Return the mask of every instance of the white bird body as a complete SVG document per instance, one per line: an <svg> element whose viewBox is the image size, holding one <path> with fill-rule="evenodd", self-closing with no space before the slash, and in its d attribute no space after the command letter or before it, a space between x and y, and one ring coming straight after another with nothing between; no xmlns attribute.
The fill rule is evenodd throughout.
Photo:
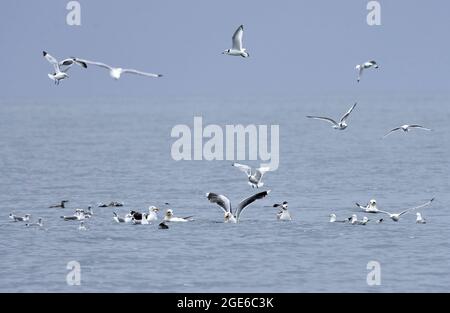
<svg viewBox="0 0 450 313"><path fill-rule="evenodd" d="M53 65L54 69L54 71L52 74L48 74L48 77L55 82L58 86L60 81L69 77L67 73L66 73L72 66L74 64L80 65L82 67L87 68L87 67L86 63L76 58L67 58L60 62L55 58L49 54L45 51L43 51L43 55L49 63ZM61 68L62 66L66 67L62 69Z"/></svg>
<svg viewBox="0 0 450 313"><path fill-rule="evenodd" d="M30 214L26 214L22 217L14 215L16 214L11 213L9 216L9 218L13 220L15 222L26 222L30 220L31 215Z"/></svg>
<svg viewBox="0 0 450 313"><path fill-rule="evenodd" d="M416 215L416 223L421 224L426 224L426 220L422 217L421 213L417 212Z"/></svg>
<svg viewBox="0 0 450 313"><path fill-rule="evenodd" d="M338 222L341 223L345 223L349 221L347 220L337 220L337 218L336 214L332 213L330 214L330 218L329 222L332 223Z"/></svg>
<svg viewBox="0 0 450 313"><path fill-rule="evenodd" d="M333 128L339 130L345 130L347 127L348 126L346 122L351 113L355 107L357 103L354 103L352 107L342 116L339 122L338 122L333 119L328 117L314 116L307 116L307 118L321 120L327 121L327 122L331 123Z"/></svg>
<svg viewBox="0 0 450 313"><path fill-rule="evenodd" d="M159 210L159 209L153 206L150 206L149 209L149 213L147 215L147 221L150 222L154 222L158 220L158 216L157 213Z"/></svg>
<svg viewBox="0 0 450 313"><path fill-rule="evenodd" d="M277 219L280 220L284 221L288 221L292 220L292 219L288 210L288 202L286 201L282 202L284 203L278 204L278 203L273 205L273 207L278 208L279 208L279 212L277 214Z"/></svg>
<svg viewBox="0 0 450 313"><path fill-rule="evenodd" d="M350 221L350 224L355 225L366 225L369 220L368 218L364 216L362 221L360 221L357 219L357 215L355 214L353 214Z"/></svg>
<svg viewBox="0 0 450 313"><path fill-rule="evenodd" d="M232 48L230 49L225 50L222 54L233 56L240 56L245 58L249 57L249 54L245 48L243 48L243 44L242 41L244 28L243 30L243 25L240 25L233 35L232 38Z"/></svg>
<svg viewBox="0 0 450 313"><path fill-rule="evenodd" d="M192 216L183 218L177 217L174 216L173 211L172 209L168 209L164 217L164 221L167 222L187 222L191 220Z"/></svg>
<svg viewBox="0 0 450 313"><path fill-rule="evenodd" d="M355 69L358 71L358 75L357 82L360 82L363 72L366 69L368 69L372 67L376 69L380 68L379 67L378 65L375 61L371 60L373 61L364 62L366 63L356 65Z"/></svg>
<svg viewBox="0 0 450 313"><path fill-rule="evenodd" d="M231 165L235 167L246 174L248 179L248 184L253 188L259 188L263 186L265 184L261 181L263 177L266 172L270 171L270 167L263 167L257 168L254 170L250 167L249 166L237 163L234 163Z"/></svg>
<svg viewBox="0 0 450 313"><path fill-rule="evenodd" d="M235 214L233 214L233 210L231 204L231 202L226 196L213 193L207 193L206 196L209 201L218 205L223 210L224 214L224 223L238 223L240 219L241 214L245 208L255 201L264 198L270 193L270 189L269 191L260 192L249 197L243 200L237 205Z"/></svg>
<svg viewBox="0 0 450 313"><path fill-rule="evenodd" d="M356 203L356 207L357 206L363 210L364 212L369 213L378 213L381 211L377 208L377 204L375 199L371 199L367 205L365 206L363 206L358 203Z"/></svg>

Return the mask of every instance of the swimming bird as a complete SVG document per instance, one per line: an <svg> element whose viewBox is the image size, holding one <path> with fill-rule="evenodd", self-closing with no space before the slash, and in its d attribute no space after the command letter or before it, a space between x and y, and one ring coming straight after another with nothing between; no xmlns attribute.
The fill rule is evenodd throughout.
<svg viewBox="0 0 450 313"><path fill-rule="evenodd" d="M288 203L287 201L283 201L283 203L279 204L274 204L273 207L278 208L281 210L277 213L277 219L279 220L288 221L292 220L292 219L288 210Z"/></svg>
<svg viewBox="0 0 450 313"><path fill-rule="evenodd" d="M84 214L85 218L91 218L94 214L94 213L91 206L88 206L88 209L86 211L82 209L80 211Z"/></svg>
<svg viewBox="0 0 450 313"><path fill-rule="evenodd" d="M240 25L236 31L234 33L232 37L232 48L230 49L225 50L222 54L234 56L240 56L246 58L250 56L246 49L244 48L243 47L243 34L244 30L243 25Z"/></svg>
<svg viewBox="0 0 450 313"><path fill-rule="evenodd" d="M74 215L70 216L60 216L64 221L77 220L81 220L85 219L85 215L83 211L81 209L77 209Z"/></svg>
<svg viewBox="0 0 450 313"><path fill-rule="evenodd" d="M173 211L172 209L168 209L166 212L164 219L164 222L186 222L191 221L193 216L183 217L185 218L176 217L174 216Z"/></svg>
<svg viewBox="0 0 450 313"><path fill-rule="evenodd" d="M413 210L414 210L428 206L434 201L434 198L432 198L432 199L421 205L414 207L406 209L399 213L392 213L385 211L380 210L380 212L389 215L389 216L393 221L398 222L401 216Z"/></svg>
<svg viewBox="0 0 450 313"><path fill-rule="evenodd" d="M169 229L169 226L164 223L166 222L161 222L158 226L159 229Z"/></svg>
<svg viewBox="0 0 450 313"><path fill-rule="evenodd" d="M330 218L329 222L332 223L337 222L342 223L346 223L350 221L348 219L344 220L337 220L337 218L336 214L332 213L330 214Z"/></svg>
<svg viewBox="0 0 450 313"><path fill-rule="evenodd" d="M426 224L426 220L422 217L421 213L417 212L416 215L416 223L421 224Z"/></svg>
<svg viewBox="0 0 450 313"><path fill-rule="evenodd" d="M83 231L87 230L86 225L85 227L84 221L81 221L78 228L79 230Z"/></svg>
<svg viewBox="0 0 450 313"><path fill-rule="evenodd" d="M149 224L149 221L147 219L147 213L141 213L140 216L141 218L137 219L134 216L139 216L137 214L132 217L132 220L133 224L140 224L145 225Z"/></svg>
<svg viewBox="0 0 450 313"><path fill-rule="evenodd" d="M49 206L49 208L65 208L65 204L69 202L68 200L62 200L60 204L54 205Z"/></svg>
<svg viewBox="0 0 450 313"><path fill-rule="evenodd" d="M377 209L377 204L375 199L371 199L367 205L365 206L360 205L359 203L355 203L357 207L361 208L364 212L369 213L376 213L380 212L378 208Z"/></svg>
<svg viewBox="0 0 450 313"><path fill-rule="evenodd" d="M33 227L35 226L39 227L43 227L43 221L41 217L40 219L39 217L38 222L32 223L26 223L25 226L28 227Z"/></svg>
<svg viewBox="0 0 450 313"><path fill-rule="evenodd" d="M432 131L432 129L427 128L420 125L414 124L410 125L406 124L392 129L386 134L382 137L384 138L396 131L401 130L405 133L407 133L412 129L417 128L415 129L420 129L428 131Z"/></svg>
<svg viewBox="0 0 450 313"><path fill-rule="evenodd" d="M235 167L246 174L248 179L248 184L253 188L258 188L263 186L264 184L262 181L263 176L266 172L270 171L270 167L262 167L252 170L252 168L246 165L240 164L238 163L234 163L231 165Z"/></svg>
<svg viewBox="0 0 450 313"><path fill-rule="evenodd" d="M29 221L31 216L30 214L26 214L22 217L18 216L13 213L12 212L9 216L9 218L13 220L15 222L25 222Z"/></svg>
<svg viewBox="0 0 450 313"><path fill-rule="evenodd" d="M352 107L342 116L338 124L338 122L337 122L333 119L327 117L313 116L307 116L307 118L322 120L326 121L332 124L334 129L342 130L346 129L348 125L347 125L346 121L351 113L355 107L357 103L354 103Z"/></svg>
<svg viewBox="0 0 450 313"><path fill-rule="evenodd" d="M104 63L86 60L80 60L87 64L89 64L97 66L109 70L109 74L112 78L116 80L120 79L121 75L126 73L139 75L143 76L156 78L164 76L160 74L156 74L145 72L140 71L133 69L126 69L118 67L113 67Z"/></svg>
<svg viewBox="0 0 450 313"><path fill-rule="evenodd" d="M379 67L377 63L375 61L371 60L372 61L364 62L366 63L356 65L355 69L358 71L358 75L357 82L360 82L363 72L363 70L368 69L372 67L376 69L380 68Z"/></svg>
<svg viewBox="0 0 450 313"><path fill-rule="evenodd" d="M355 225L366 225L369 220L366 216L364 216L362 221L357 220L357 215L355 214L353 214L350 221L350 224Z"/></svg>
<svg viewBox="0 0 450 313"><path fill-rule="evenodd" d="M120 207L124 206L124 203L122 202L113 201L108 204L100 203L99 202L98 207L106 208L104 207Z"/></svg>
<svg viewBox="0 0 450 313"><path fill-rule="evenodd" d="M149 210L148 214L147 215L147 221L149 222L153 222L158 220L158 216L157 213L159 212L159 208L158 208L154 206L150 206L148 210Z"/></svg>
<svg viewBox="0 0 450 313"><path fill-rule="evenodd" d="M244 209L249 205L255 201L263 198L267 196L270 192L270 190L264 191L253 195L241 201L237 206L235 215L233 215L233 210L231 204L231 202L226 196L213 193L207 193L206 196L209 201L216 204L220 206L224 212L224 222L238 223L241 215Z"/></svg>
<svg viewBox="0 0 450 313"><path fill-rule="evenodd" d="M113 212L113 219L118 223L129 223L131 222L133 218L131 214L128 214L123 217L118 216L116 212Z"/></svg>

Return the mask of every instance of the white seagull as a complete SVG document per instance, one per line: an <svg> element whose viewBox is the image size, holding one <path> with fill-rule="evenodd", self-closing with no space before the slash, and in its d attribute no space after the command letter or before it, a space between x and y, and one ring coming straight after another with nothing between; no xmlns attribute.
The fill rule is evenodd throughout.
<svg viewBox="0 0 450 313"><path fill-rule="evenodd" d="M242 40L243 38L243 34L244 30L243 25L240 25L233 35L232 40L232 48L230 49L225 50L222 54L234 56L240 56L245 58L249 57L249 54L245 48L243 48Z"/></svg>
<svg viewBox="0 0 450 313"><path fill-rule="evenodd" d="M168 209L166 212L164 219L164 222L187 222L192 220L192 216L184 217L185 218L176 217L174 216L173 211L172 209Z"/></svg>
<svg viewBox="0 0 450 313"><path fill-rule="evenodd" d="M113 67L101 62L98 62L86 60L80 60L87 64L94 65L109 70L109 74L113 79L118 80L121 76L122 74L126 73L139 75L149 77L155 78L162 77L162 75L139 71L134 69L125 69L118 67Z"/></svg>
<svg viewBox="0 0 450 313"><path fill-rule="evenodd" d="M334 126L331 126L335 129L342 130L346 129L347 127L346 121L351 113L355 107L357 103L354 103L354 104L341 118L339 122L339 123L332 119L327 117L313 116L307 116L307 118L322 120L329 122Z"/></svg>
<svg viewBox="0 0 450 313"><path fill-rule="evenodd" d="M389 215L389 216L393 221L398 222L401 216L413 210L425 207L431 204L434 200L434 198L432 198L432 199L425 203L421 205L407 209L399 213L392 213L385 211L380 210L380 212Z"/></svg>
<svg viewBox="0 0 450 313"><path fill-rule="evenodd" d="M73 64L76 64L82 67L87 68L87 67L86 63L76 58L69 58L65 59L60 62L55 58L49 54L45 51L43 51L43 55L46 59L47 61L53 65L54 69L54 73L50 74L48 74L48 77L52 80L58 85L60 81L64 79L69 77L67 73L66 72L71 68ZM62 69L61 68L62 66L66 67Z"/></svg>
<svg viewBox="0 0 450 313"><path fill-rule="evenodd" d="M421 213L417 212L416 215L416 223L421 224L426 224L426 220L422 217Z"/></svg>
<svg viewBox="0 0 450 313"><path fill-rule="evenodd" d="M270 190L262 192L253 195L241 201L237 206L235 215L233 215L233 211L232 207L231 202L226 196L213 193L207 193L206 196L211 203L215 203L221 207L224 212L224 222L226 223L230 222L231 223L238 223L240 218L241 214L246 207L255 201L263 198L267 196L270 192Z"/></svg>
<svg viewBox="0 0 450 313"><path fill-rule="evenodd" d="M350 220L350 224L355 225L366 225L369 220L366 216L364 216L362 221L357 220L357 215L355 214L353 214Z"/></svg>
<svg viewBox="0 0 450 313"><path fill-rule="evenodd" d="M330 214L330 218L329 222L332 223L336 222L343 223L349 222L349 220L348 219L344 220L337 220L337 218L336 214L332 213Z"/></svg>
<svg viewBox="0 0 450 313"><path fill-rule="evenodd" d="M133 220L133 216L130 214L125 215L125 217L122 217L118 216L116 212L113 212L113 219L118 223L129 223Z"/></svg>
<svg viewBox="0 0 450 313"><path fill-rule="evenodd" d="M360 205L359 203L355 203L357 207L361 208L364 212L369 213L377 213L381 211L377 208L377 204L375 199L371 199L367 205L365 206Z"/></svg>
<svg viewBox="0 0 450 313"><path fill-rule="evenodd" d="M64 221L77 220L83 220L85 219L85 215L82 209L77 209L74 215L70 216L61 216L61 217Z"/></svg>
<svg viewBox="0 0 450 313"><path fill-rule="evenodd" d="M368 69L372 67L376 69L380 68L379 67L377 63L375 61L371 60L372 61L364 62L366 63L356 65L355 69L358 71L358 75L357 82L360 82L363 72L364 69Z"/></svg>
<svg viewBox="0 0 450 313"><path fill-rule="evenodd" d="M30 220L31 215L30 214L26 214L22 217L14 215L16 214L11 213L9 216L9 218L13 220L15 222L26 222Z"/></svg>
<svg viewBox="0 0 450 313"><path fill-rule="evenodd" d="M35 226L39 227L43 227L43 221L41 217L40 219L39 217L38 222L32 223L26 223L25 226L28 227L33 227Z"/></svg>
<svg viewBox="0 0 450 313"><path fill-rule="evenodd" d="M288 210L288 203L287 201L283 201L283 203L279 204L274 204L273 207L278 208L281 210L277 213L277 219L279 220L288 221L292 220L292 219Z"/></svg>
<svg viewBox="0 0 450 313"><path fill-rule="evenodd" d="M147 221L149 222L153 222L158 220L158 216L157 213L159 212L159 208L158 208L154 206L150 206L148 210L149 210L149 213L147 215Z"/></svg>
<svg viewBox="0 0 450 313"><path fill-rule="evenodd" d="M263 176L266 172L270 171L270 167L264 167L256 168L253 172L252 168L246 165L241 164L237 163L234 163L231 165L237 168L243 172L246 173L248 180L248 184L253 188L258 188L263 186L265 184L261 181Z"/></svg>
<svg viewBox="0 0 450 313"><path fill-rule="evenodd" d="M432 129L427 128L420 125L414 124L410 125L406 124L392 129L386 134L382 137L384 138L391 134L391 133L396 131L401 130L405 133L408 133L411 129L415 128L424 130L428 131L432 131Z"/></svg>

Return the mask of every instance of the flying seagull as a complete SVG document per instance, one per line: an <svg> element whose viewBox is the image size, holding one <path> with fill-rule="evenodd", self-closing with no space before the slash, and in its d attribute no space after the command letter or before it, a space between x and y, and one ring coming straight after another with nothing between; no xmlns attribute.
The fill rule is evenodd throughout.
<svg viewBox="0 0 450 313"><path fill-rule="evenodd" d="M110 75L113 79L118 80L121 76L122 74L126 73L139 75L153 78L162 77L162 75L139 71L134 69L125 69L118 67L113 67L104 63L86 60L80 60L87 64L94 65L108 70Z"/></svg>
<svg viewBox="0 0 450 313"><path fill-rule="evenodd" d="M252 168L246 165L241 164L237 163L234 163L231 165L237 168L243 172L246 173L248 180L248 184L253 188L258 188L263 186L265 184L261 181L263 176L266 172L270 171L270 167L264 167L256 168L253 172Z"/></svg>
<svg viewBox="0 0 450 313"><path fill-rule="evenodd" d="M371 60L372 61L364 62L366 63L356 65L355 69L358 71L358 75L357 82L360 82L363 72L363 70L368 69L372 67L376 69L380 68L379 67L377 63L375 61Z"/></svg>
<svg viewBox="0 0 450 313"><path fill-rule="evenodd" d="M380 212L378 208L377 207L377 203L375 199L371 199L367 205L365 206L360 205L359 203L355 203L357 207L361 208L364 212L369 213L376 213Z"/></svg>
<svg viewBox="0 0 450 313"><path fill-rule="evenodd" d="M382 137L384 138L396 131L401 130L405 133L408 133L411 129L415 128L430 131L432 131L432 129L427 128L420 125L414 124L410 125L406 124L392 129L386 134Z"/></svg>
<svg viewBox="0 0 450 313"><path fill-rule="evenodd" d="M225 50L222 54L234 56L240 56L245 58L249 57L249 54L245 48L243 48L242 40L243 38L243 34L244 30L243 25L240 25L233 35L232 40L232 48L230 49Z"/></svg>
<svg viewBox="0 0 450 313"><path fill-rule="evenodd" d="M255 201L263 198L267 196L270 192L270 190L264 191L253 195L241 201L237 206L235 210L235 215L232 208L231 202L226 196L213 193L207 193L206 196L211 203L215 203L221 207L224 212L224 222L238 223L241 215L244 209L249 205Z"/></svg>
<svg viewBox="0 0 450 313"><path fill-rule="evenodd" d="M432 198L432 199L425 203L421 205L407 209L399 213L391 213L386 211L378 210L382 213L389 215L389 216L393 221L398 222L400 217L405 214L413 210L425 207L430 205L434 200L434 198Z"/></svg>
<svg viewBox="0 0 450 313"><path fill-rule="evenodd" d="M43 51L43 55L49 63L53 65L54 69L54 73L50 74L48 74L48 77L52 80L58 85L60 81L69 77L67 73L66 72L71 68L73 64L76 64L84 68L87 68L87 64L84 62L78 59L73 57L65 59L59 62L58 60L49 54L45 51Z"/></svg>
<svg viewBox="0 0 450 313"><path fill-rule="evenodd" d="M322 120L329 122L334 125L332 126L334 129L343 130L347 128L347 126L346 121L351 113L355 107L357 103L355 103L341 118L339 122L339 123L332 119L327 117L313 116L307 116L307 118Z"/></svg>

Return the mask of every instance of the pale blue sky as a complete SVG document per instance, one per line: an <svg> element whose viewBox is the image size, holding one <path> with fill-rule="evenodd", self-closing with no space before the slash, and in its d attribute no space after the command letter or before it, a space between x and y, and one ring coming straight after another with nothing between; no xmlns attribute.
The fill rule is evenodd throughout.
<svg viewBox="0 0 450 313"><path fill-rule="evenodd" d="M450 5L449 1L382 0L382 26L367 26L366 21L366 0L250 1L175 0L153 1L146 0L132 1L80 1L82 8L82 26L70 26L66 25L66 0L38 1L6 0L1 3L0 38L2 49L1 99L27 98L36 99L60 98L68 96L85 98L98 97L130 97L207 95L220 96L232 94L236 96L280 95L295 96L311 93L343 93L395 91L404 92L447 92L450 66L450 46L448 38ZM56 88L46 76L52 69L42 56L42 50L46 50L56 57L77 56L124 67L133 67L145 71L163 73L165 77L157 80L131 76L125 77L117 82L110 79L106 72L96 68L84 71L79 68L70 69L70 78ZM248 59L226 56L220 53L230 47L232 34L240 23L245 26L244 45L252 56ZM376 59L381 67L379 72L366 74L359 86L355 82L355 64L369 59Z"/></svg>

